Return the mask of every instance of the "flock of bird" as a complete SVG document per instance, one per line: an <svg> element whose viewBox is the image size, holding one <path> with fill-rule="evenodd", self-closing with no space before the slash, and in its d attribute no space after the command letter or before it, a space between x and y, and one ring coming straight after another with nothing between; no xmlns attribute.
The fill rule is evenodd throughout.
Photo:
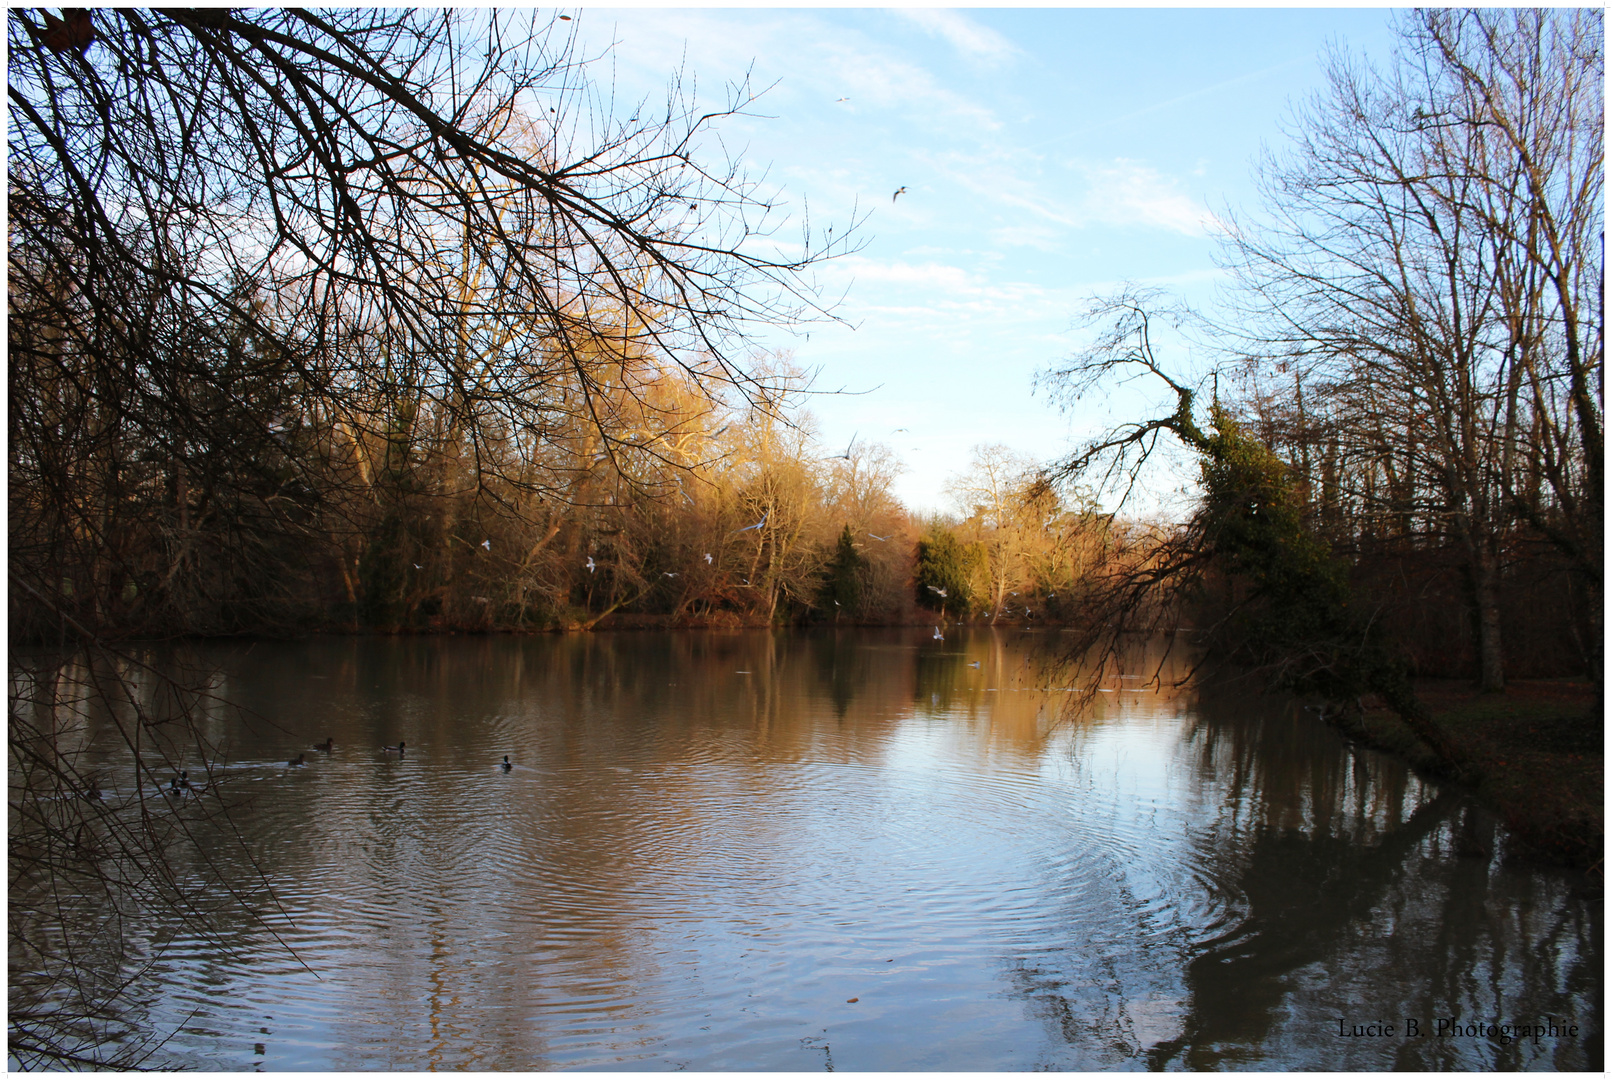
<svg viewBox="0 0 1612 1080"><path fill-rule="evenodd" d="M187 770L182 770L170 780L169 787L157 789L164 794L176 798L203 794L207 788L206 784L192 783ZM384 753L397 755L401 758L406 756L406 741L401 740L396 744L383 746L378 749ZM89 800L99 800L103 797L98 785L92 778L83 794ZM334 738L327 737L324 742L314 744L312 750L331 754L334 749ZM303 752L285 762L287 768L307 766L307 753ZM508 773L515 767L506 753L499 764L501 771Z"/></svg>
<svg viewBox="0 0 1612 1080"><path fill-rule="evenodd" d="M763 514L760 520L754 524L736 530L728 535L732 536L759 529L765 526L770 510ZM585 567L590 574L595 573L598 565L590 554L585 561ZM888 542L891 536L881 536L868 532L868 536L875 541ZM707 552L701 555L708 566L714 564L714 558L711 553ZM679 576L679 572L662 572L664 577L675 578ZM942 590L935 590L944 597L946 593Z"/></svg>

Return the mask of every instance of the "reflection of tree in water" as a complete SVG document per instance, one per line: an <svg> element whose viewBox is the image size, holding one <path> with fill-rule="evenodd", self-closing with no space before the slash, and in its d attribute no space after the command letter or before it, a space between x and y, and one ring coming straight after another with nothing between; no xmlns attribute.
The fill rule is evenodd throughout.
<svg viewBox="0 0 1612 1080"><path fill-rule="evenodd" d="M1061 950L1012 957L1008 978L1071 1058L1041 1063L1055 1068L1234 1068L1239 1067L1453 1069L1600 1068L1600 931L1596 912L1549 874L1496 862L1492 821L1455 793L1438 793L1391 759L1350 749L1333 731L1290 707L1207 688L1166 768L1177 827L1154 826L1149 801L1112 803L1113 820L1098 820L1089 801L1081 816L1087 860L1062 870L1074 940ZM1514 1023L1540 1014L1577 1017L1587 1038L1539 1046L1474 1039L1352 1040L1336 1036L1339 1015L1361 1022L1449 1016ZM1106 784L1099 761L1075 763L1099 793ZM1095 859L1104 844L1128 858Z"/></svg>
<svg viewBox="0 0 1612 1080"><path fill-rule="evenodd" d="M1224 884L1246 913L1235 930L1195 948L1184 972L1188 999L1179 1035L1149 1049L1150 1067L1216 1068L1270 1058L1269 1048L1281 1045L1290 1065L1302 1060L1327 1068L1388 1065L1404 1069L1537 1066L1534 1048L1472 1040L1398 1038L1386 1046L1354 1045L1335 1036L1336 1015L1354 1008L1356 1020L1451 1017L1515 1022L1518 1013L1572 1014L1586 1001L1599 1001L1598 982L1583 975L1600 955L1599 940L1585 935L1583 904L1554 904L1540 875L1490 866L1495 840L1491 818L1454 793L1431 794L1399 762L1353 750L1325 726L1285 710L1250 708L1246 699L1208 692L1191 734L1203 775L1228 778L1221 824L1197 837L1203 863L1228 868ZM1600 1067L1599 1034L1589 1042L1560 1043L1558 1067ZM1324 986L1305 990L1301 971L1321 964ZM1599 1004L1590 1026L1599 1033Z"/></svg>
<svg viewBox="0 0 1612 1080"><path fill-rule="evenodd" d="M937 642L936 649L921 645L914 657L914 685L913 698L920 712L936 715L952 709L961 695L960 687L964 682L968 664L964 652L959 648Z"/></svg>
<svg viewBox="0 0 1612 1080"><path fill-rule="evenodd" d="M1256 1058L1280 1015L1289 990L1288 976L1298 969L1326 958L1337 943L1361 925L1403 875L1406 858L1447 819L1456 802L1446 794L1418 808L1407 821L1377 844L1365 847L1352 836L1265 827L1257 831L1235 884L1248 913L1233 932L1213 942L1188 963L1185 974L1191 1000L1180 1037L1150 1047L1146 1058L1151 1069L1163 1068L1180 1054L1189 1069L1214 1068Z"/></svg>
<svg viewBox="0 0 1612 1080"><path fill-rule="evenodd" d="M821 685L826 686L837 717L843 720L858 692L866 688L869 681L869 654L867 649L859 646L862 640L853 632L848 634L837 630L830 633L822 633L811 637L809 646Z"/></svg>

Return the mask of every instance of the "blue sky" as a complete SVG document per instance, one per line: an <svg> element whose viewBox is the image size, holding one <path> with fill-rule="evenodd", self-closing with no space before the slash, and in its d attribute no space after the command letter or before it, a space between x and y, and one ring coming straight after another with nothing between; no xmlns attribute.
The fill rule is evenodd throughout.
<svg viewBox="0 0 1612 1080"><path fill-rule="evenodd" d="M1128 280L1165 286L1206 308L1217 294L1213 213L1253 207L1252 162L1262 143L1280 145L1289 105L1320 85L1320 54L1331 40L1381 62L1394 46L1388 9L917 9L570 9L586 52L615 48L595 77L613 79L620 109L644 97L663 102L667 81L680 66L711 105L748 70L766 93L751 116L728 119L719 130L726 148L777 185L796 220L779 235L799 239L798 217L808 206L814 228L849 225L854 207L868 212L861 251L822 267L821 279L846 325L817 325L804 334L772 333L763 341L819 373L816 387L866 393L816 399L812 406L824 445L841 448L855 436L889 444L906 464L896 492L913 509L944 509L946 479L966 468L973 445L999 443L1039 458L1053 457L1136 403L1122 392L1066 416L1032 391L1034 374L1082 344L1072 325L1086 298Z"/></svg>

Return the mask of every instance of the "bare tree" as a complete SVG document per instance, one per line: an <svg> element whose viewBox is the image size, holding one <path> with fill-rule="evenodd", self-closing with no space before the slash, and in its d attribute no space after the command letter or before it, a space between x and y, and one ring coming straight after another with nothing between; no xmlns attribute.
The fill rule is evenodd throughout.
<svg viewBox="0 0 1612 1080"><path fill-rule="evenodd" d="M999 444L975 446L968 471L950 480L945 491L965 516L964 531L983 544L987 555L992 624L1003 614L1011 590L1028 589L1027 571L1032 537L1042 533L1046 508L1033 496L1038 490L1034 461Z"/></svg>
<svg viewBox="0 0 1612 1080"><path fill-rule="evenodd" d="M1263 216L1235 225L1227 249L1248 303L1249 350L1264 366L1291 372L1340 443L1327 484L1348 487L1348 498L1391 513L1435 542L1454 545L1471 586L1482 688L1499 690L1505 679L1499 596L1510 530L1520 516L1568 555L1598 595L1600 576L1601 336L1594 302L1600 291L1602 30L1598 12L1427 12L1404 17L1404 49L1385 73L1335 52L1329 61L1327 90L1297 115L1290 148L1262 165Z"/></svg>

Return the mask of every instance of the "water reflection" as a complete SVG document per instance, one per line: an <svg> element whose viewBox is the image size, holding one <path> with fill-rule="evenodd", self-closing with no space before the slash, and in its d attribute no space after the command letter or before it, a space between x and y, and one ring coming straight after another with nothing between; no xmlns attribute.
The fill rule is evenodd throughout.
<svg viewBox="0 0 1612 1080"><path fill-rule="evenodd" d="M555 638L343 639L211 649L193 659L218 667L218 693L248 710L208 715L208 741L174 759L215 780L246 847L209 828L206 798L168 808L201 838L177 870L214 914L209 934L157 911L140 929L153 969L126 1007L143 1027L183 1029L165 1048L175 1064L205 1068L1016 1069L1600 1067L1600 912L1578 879L1507 865L1490 822L1381 757L1353 751L1300 713L1228 693L1136 692L1160 659L1143 655L1080 715L1069 713L1079 675L1056 668L1056 634L835 631L812 633L581 635ZM1484 1039L1342 1040L1337 1018L1460 1017L1513 1021L1541 1012L1576 1018L1582 1038L1506 1045ZM112 750L116 726L93 710L76 718L73 748L123 792L139 787ZM240 919L216 883L262 870L276 895L247 897L263 919ZM329 737L335 748L294 769L283 762ZM1186 666L1167 657L1166 686ZM378 752L405 739L406 756Z"/></svg>

